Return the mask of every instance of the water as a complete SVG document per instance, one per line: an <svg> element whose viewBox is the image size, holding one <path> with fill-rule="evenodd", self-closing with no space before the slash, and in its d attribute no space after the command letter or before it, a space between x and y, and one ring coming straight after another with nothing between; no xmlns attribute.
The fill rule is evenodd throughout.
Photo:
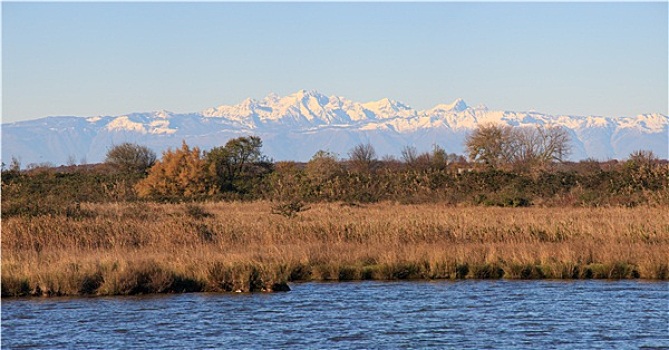
<svg viewBox="0 0 669 350"><path fill-rule="evenodd" d="M131 297L28 299L2 300L2 349L117 349L134 348L261 349L303 348L320 349L422 349L426 348L483 349L550 349L669 349L669 283L628 281L467 281L445 282L373 282L292 284L292 292L271 294L189 294Z"/></svg>

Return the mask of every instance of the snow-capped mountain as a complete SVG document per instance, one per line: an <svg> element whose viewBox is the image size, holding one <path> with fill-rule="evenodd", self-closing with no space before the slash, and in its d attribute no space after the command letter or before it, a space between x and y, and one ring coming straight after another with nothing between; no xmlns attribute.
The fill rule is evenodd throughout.
<svg viewBox="0 0 669 350"><path fill-rule="evenodd" d="M319 150L328 150L345 157L349 149L360 143L371 143L380 155L399 155L404 146L413 145L420 151L430 151L435 144L444 147L450 153L464 154L464 141L467 134L482 123L500 123L514 126L557 125L564 127L572 137L572 160L591 158L602 160L611 159L623 159L636 150L651 150L661 158L669 158L669 118L662 114L646 114L633 117L616 117L549 115L536 112L518 112L491 110L484 106L470 107L461 99L426 110L418 111L401 102L386 98L376 101L361 103L336 96L327 96L315 91L300 91L284 97L271 94L261 100L247 99L236 105L209 108L197 113L179 114L163 111L115 116L81 117L50 117L2 125L2 161L8 164L13 156L24 164L49 162L53 164L102 162L109 147L125 142L133 142L148 146L159 154L166 149L179 147L182 141L205 150L222 145L230 138L248 135L259 135L264 141L263 152L276 160L308 160Z"/></svg>

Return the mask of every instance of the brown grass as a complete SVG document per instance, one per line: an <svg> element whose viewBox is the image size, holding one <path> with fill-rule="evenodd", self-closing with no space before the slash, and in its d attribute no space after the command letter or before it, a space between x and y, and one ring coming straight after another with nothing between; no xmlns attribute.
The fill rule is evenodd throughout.
<svg viewBox="0 0 669 350"><path fill-rule="evenodd" d="M388 203L353 206L336 203L311 205L310 209L292 218L272 214L272 202L247 203L165 204L146 203L83 204L66 215L6 218L2 222L2 295L102 295L202 291L245 291L282 290L287 281L318 280L501 278L523 279L538 278L624 278L669 279L669 212L664 208L645 207L629 208L510 208L454 207L437 204L403 205Z"/></svg>

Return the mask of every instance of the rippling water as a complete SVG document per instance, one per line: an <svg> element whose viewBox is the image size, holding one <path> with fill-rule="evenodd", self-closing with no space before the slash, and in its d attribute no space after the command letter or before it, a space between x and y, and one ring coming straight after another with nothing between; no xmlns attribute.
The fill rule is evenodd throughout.
<svg viewBox="0 0 669 350"><path fill-rule="evenodd" d="M517 348L540 349L551 348L574 349L669 349L669 283L628 281L467 281L445 282L371 282L294 284L292 292L271 294L188 294L134 297L26 299L2 300L2 348L13 349L35 348L70 348L93 349L128 348L204 348L219 349L312 348L316 349L425 348L486 349Z"/></svg>

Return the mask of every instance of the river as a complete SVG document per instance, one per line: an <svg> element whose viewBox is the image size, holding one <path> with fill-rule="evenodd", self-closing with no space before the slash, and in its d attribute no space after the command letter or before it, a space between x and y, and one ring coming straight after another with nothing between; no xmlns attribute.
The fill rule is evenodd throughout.
<svg viewBox="0 0 669 350"><path fill-rule="evenodd" d="M268 294L183 294L117 297L4 299L2 303L2 349L140 349L144 348L203 349L465 349L669 349L669 283L633 281L473 281L308 283L291 284L292 292Z"/></svg>

